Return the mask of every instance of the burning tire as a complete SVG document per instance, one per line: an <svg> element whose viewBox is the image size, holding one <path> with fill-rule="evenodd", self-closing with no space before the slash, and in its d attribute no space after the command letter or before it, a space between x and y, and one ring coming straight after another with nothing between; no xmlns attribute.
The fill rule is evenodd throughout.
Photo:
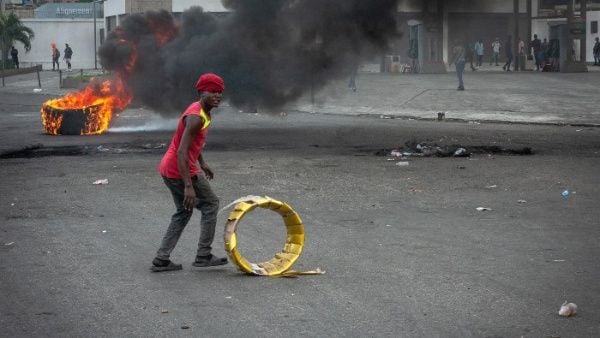
<svg viewBox="0 0 600 338"><path fill-rule="evenodd" d="M41 112L42 116L42 122L45 132L52 135L77 135L96 134L102 132L102 127L98 120L99 113L102 109L102 104L81 108L69 108L65 109L53 107L49 105L43 105Z"/></svg>

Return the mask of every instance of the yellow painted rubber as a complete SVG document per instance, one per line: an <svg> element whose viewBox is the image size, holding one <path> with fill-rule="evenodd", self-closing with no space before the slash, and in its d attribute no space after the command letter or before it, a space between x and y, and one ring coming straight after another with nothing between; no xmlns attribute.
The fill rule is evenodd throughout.
<svg viewBox="0 0 600 338"><path fill-rule="evenodd" d="M241 271L252 274L270 276L276 276L284 274L289 270L299 257L303 249L305 237L304 230L304 225L299 215L286 203L275 200L269 197L255 197L241 202L235 205L234 209L229 215L225 226L224 237L225 249L229 256L232 262L236 264ZM242 218L257 207L273 210L282 216L287 230L286 242L281 252L276 253L274 257L269 261L256 264L248 261L242 256L237 247L237 238L236 233L237 227Z"/></svg>

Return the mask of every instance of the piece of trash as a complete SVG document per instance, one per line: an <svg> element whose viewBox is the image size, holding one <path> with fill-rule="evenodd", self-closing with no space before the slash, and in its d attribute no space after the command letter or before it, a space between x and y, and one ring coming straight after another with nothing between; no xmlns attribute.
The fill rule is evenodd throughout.
<svg viewBox="0 0 600 338"><path fill-rule="evenodd" d="M409 166L409 162L403 161L402 162L398 162L397 161L396 166Z"/></svg>
<svg viewBox="0 0 600 338"><path fill-rule="evenodd" d="M94 180L93 185L107 185L108 183L108 179L100 179L95 181Z"/></svg>
<svg viewBox="0 0 600 338"><path fill-rule="evenodd" d="M161 309L161 313L165 314L168 313L168 310L163 309L162 311Z"/></svg>
<svg viewBox="0 0 600 338"><path fill-rule="evenodd" d="M390 156L398 157L402 157L403 155L404 154L400 151L398 150L393 150L390 152Z"/></svg>
<svg viewBox="0 0 600 338"><path fill-rule="evenodd" d="M440 121L444 119L445 117L445 112L439 112L438 111L437 116L438 121Z"/></svg>
<svg viewBox="0 0 600 338"><path fill-rule="evenodd" d="M567 301L565 301L561 307L558 314L561 316L566 317L574 316L577 312L577 305L573 303L567 303Z"/></svg>
<svg viewBox="0 0 600 338"><path fill-rule="evenodd" d="M569 195L569 191L567 190L565 190L560 194L564 197L562 198L567 198Z"/></svg>
<svg viewBox="0 0 600 338"><path fill-rule="evenodd" d="M490 185L485 187L487 189L492 189L497 188L497 185Z"/></svg>
<svg viewBox="0 0 600 338"><path fill-rule="evenodd" d="M11 243L6 243L5 246L9 246L14 244L14 242L9 242Z"/></svg>
<svg viewBox="0 0 600 338"><path fill-rule="evenodd" d="M106 230L102 230L102 233L106 233L107 231Z"/></svg>
<svg viewBox="0 0 600 338"><path fill-rule="evenodd" d="M474 124L479 125L482 123L475 121L469 121L468 124Z"/></svg>
<svg viewBox="0 0 600 338"><path fill-rule="evenodd" d="M525 200L518 200L517 202L521 204L527 203L527 201Z"/></svg>
<svg viewBox="0 0 600 338"><path fill-rule="evenodd" d="M180 329L189 329L190 327L191 326L184 325L180 327L182 328Z"/></svg>
<svg viewBox="0 0 600 338"><path fill-rule="evenodd" d="M384 225L387 227L391 227L391 225L389 224Z"/></svg>
<svg viewBox="0 0 600 338"><path fill-rule="evenodd" d="M479 211L492 211L492 209L487 207L477 207L476 210Z"/></svg>
<svg viewBox="0 0 600 338"><path fill-rule="evenodd" d="M42 92L42 89L40 88L35 88L34 87L33 92L36 93Z"/></svg>
<svg viewBox="0 0 600 338"><path fill-rule="evenodd" d="M110 148L103 147L102 145L99 145L96 149L101 152L105 152L110 151Z"/></svg>
<svg viewBox="0 0 600 338"><path fill-rule="evenodd" d="M577 129L576 132L581 132L583 130L581 129Z"/></svg>
<svg viewBox="0 0 600 338"><path fill-rule="evenodd" d="M456 157L464 157L469 156L469 155L466 149L464 148L459 148L454 152L453 156Z"/></svg>
<svg viewBox="0 0 600 338"><path fill-rule="evenodd" d="M227 296L224 298L228 299L232 299L232 296Z"/></svg>
<svg viewBox="0 0 600 338"><path fill-rule="evenodd" d="M11 203L11 206L15 206L15 203Z"/></svg>
<svg viewBox="0 0 600 338"><path fill-rule="evenodd" d="M553 262L565 262L565 260L563 259L556 259L558 260L553 260Z"/></svg>

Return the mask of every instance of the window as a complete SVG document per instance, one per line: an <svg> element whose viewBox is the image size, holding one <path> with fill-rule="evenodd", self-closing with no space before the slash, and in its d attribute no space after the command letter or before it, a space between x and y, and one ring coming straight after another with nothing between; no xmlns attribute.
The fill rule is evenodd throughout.
<svg viewBox="0 0 600 338"><path fill-rule="evenodd" d="M590 33L595 34L599 33L598 32L598 21L592 21L591 24Z"/></svg>

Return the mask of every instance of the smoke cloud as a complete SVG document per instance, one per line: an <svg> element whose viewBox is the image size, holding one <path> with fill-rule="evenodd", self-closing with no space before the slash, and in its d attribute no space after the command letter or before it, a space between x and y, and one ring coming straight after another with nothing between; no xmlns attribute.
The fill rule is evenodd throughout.
<svg viewBox="0 0 600 338"><path fill-rule="evenodd" d="M201 73L212 72L222 75L226 84L225 96L234 106L245 107L277 108L298 98L312 87L317 90L333 79L347 77L359 61L379 55L387 48L389 39L398 35L395 14L398 0L223 0L223 4L233 11L222 17L207 13L198 7L192 8L182 14L180 24L167 11L130 15L118 29L110 34L100 50L101 63L106 69L123 74L133 92L135 99L163 114L178 113L198 97L194 87L195 82Z"/></svg>

